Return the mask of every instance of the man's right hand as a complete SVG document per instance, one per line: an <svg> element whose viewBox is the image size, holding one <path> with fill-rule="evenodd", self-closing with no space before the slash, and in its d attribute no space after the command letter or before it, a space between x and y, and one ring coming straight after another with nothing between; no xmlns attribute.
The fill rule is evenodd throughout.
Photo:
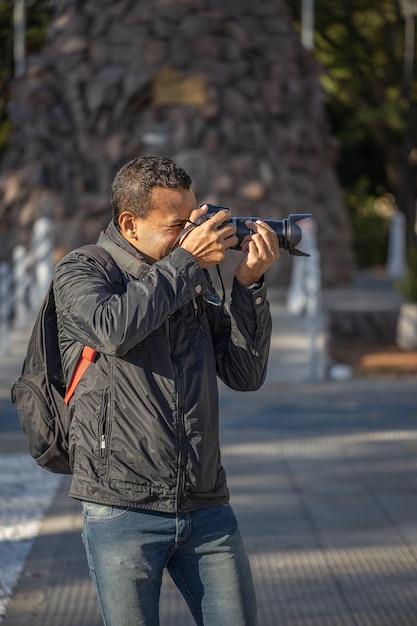
<svg viewBox="0 0 417 626"><path fill-rule="evenodd" d="M227 249L236 246L238 242L236 234L236 227L231 222L222 227L221 225L230 218L230 211L226 210L221 210L206 221L187 232L180 241L179 246L191 253L202 268L208 268L217 264L223 260ZM189 222L193 222L203 215L207 212L207 204L202 207L193 211L189 218Z"/></svg>

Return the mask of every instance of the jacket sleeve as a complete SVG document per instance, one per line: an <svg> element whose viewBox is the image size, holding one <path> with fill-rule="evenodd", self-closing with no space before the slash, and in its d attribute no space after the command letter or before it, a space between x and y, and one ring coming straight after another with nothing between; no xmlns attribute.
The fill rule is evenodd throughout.
<svg viewBox="0 0 417 626"><path fill-rule="evenodd" d="M243 287L235 280L227 312L219 308L212 307L208 308L208 314L211 318L212 335L216 358L218 376L230 388L240 391L249 391L259 389L265 380L272 328L269 304L266 297L266 288L265 283L257 290L249 290Z"/></svg>
<svg viewBox="0 0 417 626"><path fill-rule="evenodd" d="M177 248L168 257L149 266L149 271L144 278L131 280L118 292L114 285L110 282L105 270L97 260L82 252L77 251L69 254L57 265L54 277L54 291L58 317L65 326L66 335L73 340L107 354L122 356L134 346L145 339L147 335L160 326L172 313L192 300L198 295L210 292L211 286L209 278L196 262L193 256L181 248Z"/></svg>

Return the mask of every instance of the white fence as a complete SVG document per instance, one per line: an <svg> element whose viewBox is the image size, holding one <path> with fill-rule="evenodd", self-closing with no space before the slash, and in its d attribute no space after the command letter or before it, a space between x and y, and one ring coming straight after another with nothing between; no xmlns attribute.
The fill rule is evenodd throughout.
<svg viewBox="0 0 417 626"><path fill-rule="evenodd" d="M41 218L34 224L32 240L29 246L18 245L14 248L12 262L0 262L0 354L5 354L10 348L10 334L12 330L26 327L32 320L42 301L52 278L54 265L53 252L52 221L48 218Z"/></svg>

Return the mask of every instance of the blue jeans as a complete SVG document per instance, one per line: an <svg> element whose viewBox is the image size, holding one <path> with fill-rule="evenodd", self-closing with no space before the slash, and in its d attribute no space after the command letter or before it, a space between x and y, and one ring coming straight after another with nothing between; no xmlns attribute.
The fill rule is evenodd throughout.
<svg viewBox="0 0 417 626"><path fill-rule="evenodd" d="M83 542L85 546L91 575L95 583L105 626L159 626L159 602L163 571L167 570L186 601L197 625L206 626L256 626L256 599L249 562L232 508L227 504L195 511L187 514L171 515L100 505L83 502L84 520Z"/></svg>

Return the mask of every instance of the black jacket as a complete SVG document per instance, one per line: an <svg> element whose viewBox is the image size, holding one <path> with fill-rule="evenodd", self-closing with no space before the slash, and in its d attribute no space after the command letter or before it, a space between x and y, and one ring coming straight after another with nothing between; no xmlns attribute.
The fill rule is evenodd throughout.
<svg viewBox="0 0 417 626"><path fill-rule="evenodd" d="M61 356L68 381L82 348L86 344L98 351L99 357L89 368L77 388L70 405L71 418L70 451L73 473L70 495L76 498L109 505L132 507L170 513L190 510L227 502L229 495L220 456L219 439L217 374L230 388L242 391L256 390L265 378L271 330L271 323L265 285L253 292L234 282L229 310L207 303L203 296L213 291L209 276L186 250L177 248L161 261L148 266L112 224L97 242L117 257L120 270L117 281L107 267L81 250L70 253L57 265L54 281Z"/></svg>

